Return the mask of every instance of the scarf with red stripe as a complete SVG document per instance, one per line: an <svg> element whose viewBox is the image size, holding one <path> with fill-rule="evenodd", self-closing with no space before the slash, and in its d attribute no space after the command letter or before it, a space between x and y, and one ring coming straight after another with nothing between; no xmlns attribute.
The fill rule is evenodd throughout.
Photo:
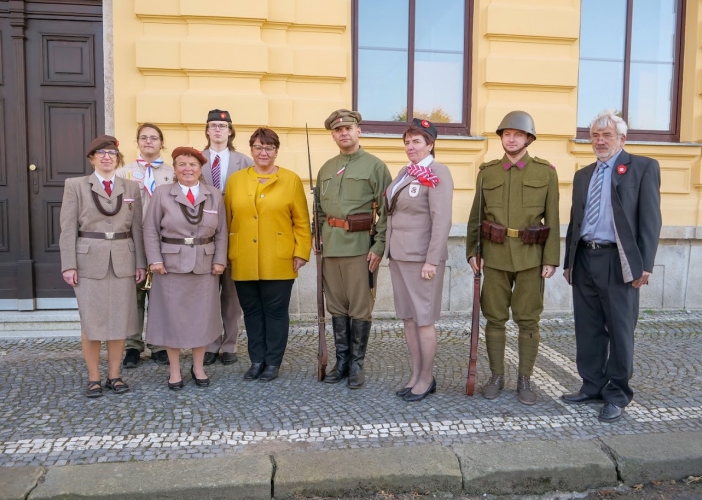
<svg viewBox="0 0 702 500"><path fill-rule="evenodd" d="M439 178L435 175L430 167L420 166L421 165L410 164L407 168L406 173L417 178L420 183L431 188L435 188L439 182Z"/></svg>

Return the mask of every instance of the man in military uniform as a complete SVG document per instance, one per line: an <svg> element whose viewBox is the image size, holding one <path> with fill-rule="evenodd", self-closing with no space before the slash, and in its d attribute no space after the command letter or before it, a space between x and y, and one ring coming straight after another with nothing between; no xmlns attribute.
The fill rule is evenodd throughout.
<svg viewBox="0 0 702 500"><path fill-rule="evenodd" d="M559 212L559 186L555 167L547 161L528 155L527 148L536 138L534 123L530 115L522 111L512 111L505 116L496 132L500 137L505 154L501 159L483 163L478 174L476 192L468 224L467 243L467 257L474 272L478 271L475 259L479 230L481 234L484 280L481 298L481 307L487 322L485 329L486 344L492 375L481 391L486 399L496 399L504 386L504 357L506 338L505 324L511 307L513 319L519 327L518 343L519 359L517 387L520 403L535 404L536 395L530 381L539 347L539 321L543 306L544 279L553 276L560 259Z"/></svg>
<svg viewBox="0 0 702 500"><path fill-rule="evenodd" d="M355 111L340 109L332 113L324 123L340 150L340 154L326 162L318 172L316 188L323 246L323 277L327 309L332 316L336 355L336 365L323 381L336 384L348 376L347 386L353 390L364 386L363 364L371 326L371 318L375 297L374 291L379 265L384 252L386 225L386 213L383 193L392 180L388 167L378 158L364 151L359 145L361 114ZM374 239L370 233L373 217L377 211ZM356 215L351 225L348 218Z"/></svg>

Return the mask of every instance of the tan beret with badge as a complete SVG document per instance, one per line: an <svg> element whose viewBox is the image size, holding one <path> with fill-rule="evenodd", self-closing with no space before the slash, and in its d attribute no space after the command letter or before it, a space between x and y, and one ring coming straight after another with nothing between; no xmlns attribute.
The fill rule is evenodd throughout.
<svg viewBox="0 0 702 500"><path fill-rule="evenodd" d="M331 113L331 114L325 121L325 128L328 130L332 130L342 126L345 126L353 124L359 124L362 119L360 112L344 109L340 109Z"/></svg>

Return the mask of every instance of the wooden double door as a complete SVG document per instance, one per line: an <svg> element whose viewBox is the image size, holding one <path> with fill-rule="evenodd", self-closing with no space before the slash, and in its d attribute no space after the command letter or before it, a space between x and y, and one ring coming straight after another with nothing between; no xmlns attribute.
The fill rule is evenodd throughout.
<svg viewBox="0 0 702 500"><path fill-rule="evenodd" d="M74 303L74 293L62 280L59 249L60 213L64 182L68 178L87 174L93 171L85 156L87 146L94 137L104 132L104 88L102 6L100 0L0 0L0 309L29 310L39 308L53 309L69 307Z"/></svg>

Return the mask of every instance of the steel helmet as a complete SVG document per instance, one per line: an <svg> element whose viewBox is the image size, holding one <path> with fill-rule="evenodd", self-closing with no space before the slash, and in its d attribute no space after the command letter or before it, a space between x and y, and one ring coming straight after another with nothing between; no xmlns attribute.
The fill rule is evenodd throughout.
<svg viewBox="0 0 702 500"><path fill-rule="evenodd" d="M513 129L523 131L532 137L532 141L536 139L536 133L533 119L527 112L516 110L518 111L513 111L507 114L502 120L496 131L496 133L501 137L503 129Z"/></svg>

